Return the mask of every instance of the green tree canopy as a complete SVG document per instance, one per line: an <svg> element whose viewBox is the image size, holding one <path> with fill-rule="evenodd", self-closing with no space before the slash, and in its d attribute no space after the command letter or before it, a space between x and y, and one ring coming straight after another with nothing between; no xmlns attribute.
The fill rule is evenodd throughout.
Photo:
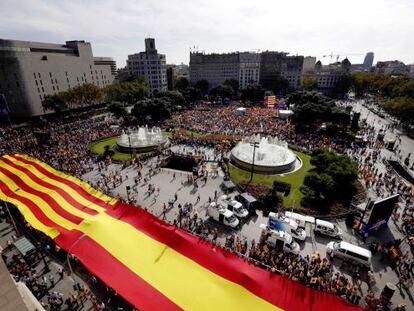
<svg viewBox="0 0 414 311"><path fill-rule="evenodd" d="M265 92L263 88L259 85L250 85L245 88L241 90L241 99L244 101L249 101L254 103L263 102L264 98L264 94Z"/></svg>
<svg viewBox="0 0 414 311"><path fill-rule="evenodd" d="M114 101L107 105L109 111L114 114L115 117L117 118L124 117L126 114L127 116L127 111L125 107L125 104L121 102Z"/></svg>
<svg viewBox="0 0 414 311"><path fill-rule="evenodd" d="M181 92L182 91L183 91L189 87L189 82L187 78L185 77L178 77L175 82L175 89L176 89Z"/></svg>
<svg viewBox="0 0 414 311"><path fill-rule="evenodd" d="M355 188L354 184L358 176L358 166L356 162L344 155L339 155L333 152L322 149L317 149L312 154L311 163L314 167L305 178L304 185L311 189L315 199L319 201L338 201L345 202L350 200L355 192Z"/></svg>
<svg viewBox="0 0 414 311"><path fill-rule="evenodd" d="M310 91L317 90L318 86L317 79L313 77L307 76L305 77L304 77L301 83L301 87L303 90Z"/></svg>
<svg viewBox="0 0 414 311"><path fill-rule="evenodd" d="M204 80L200 80L195 83L194 87L199 90L202 94L206 95L209 89L209 83L208 81L203 79Z"/></svg>
<svg viewBox="0 0 414 311"><path fill-rule="evenodd" d="M333 100L315 91L298 91L291 94L288 99L288 105L294 105L294 119L298 125L315 124L322 122L336 122L344 125L349 124L350 120L349 112L344 109L337 106Z"/></svg>
<svg viewBox="0 0 414 311"><path fill-rule="evenodd" d="M148 82L144 78L140 77L131 77L130 79L126 79L124 82L118 83L113 84L108 86L104 89L106 96L107 101L116 101L125 102L131 105L144 98L148 94L149 86Z"/></svg>
<svg viewBox="0 0 414 311"><path fill-rule="evenodd" d="M230 86L232 89L234 93L234 94L238 94L237 93L239 89L239 84L238 80L234 79L228 79L223 82L223 85L228 86Z"/></svg>

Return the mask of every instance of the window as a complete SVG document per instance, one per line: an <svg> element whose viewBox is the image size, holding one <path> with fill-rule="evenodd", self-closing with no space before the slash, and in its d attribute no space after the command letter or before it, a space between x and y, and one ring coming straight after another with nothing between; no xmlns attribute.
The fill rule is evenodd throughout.
<svg viewBox="0 0 414 311"><path fill-rule="evenodd" d="M52 85L53 91L55 91L55 87L53 86Z"/></svg>
<svg viewBox="0 0 414 311"><path fill-rule="evenodd" d="M52 77L52 73L50 71L49 73L50 79Z"/></svg>
<svg viewBox="0 0 414 311"><path fill-rule="evenodd" d="M42 87L42 92L46 92L44 90L44 87Z"/></svg>

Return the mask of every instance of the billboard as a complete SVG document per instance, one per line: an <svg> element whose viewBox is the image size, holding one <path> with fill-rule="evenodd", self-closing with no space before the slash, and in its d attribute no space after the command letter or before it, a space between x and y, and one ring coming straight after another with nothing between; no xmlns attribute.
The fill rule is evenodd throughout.
<svg viewBox="0 0 414 311"><path fill-rule="evenodd" d="M360 229L361 233L365 235L369 235L374 233L387 225L388 221L394 210L395 206L399 200L399 194L395 194L383 199L375 200L377 201L371 200L366 205L362 221L362 224Z"/></svg>

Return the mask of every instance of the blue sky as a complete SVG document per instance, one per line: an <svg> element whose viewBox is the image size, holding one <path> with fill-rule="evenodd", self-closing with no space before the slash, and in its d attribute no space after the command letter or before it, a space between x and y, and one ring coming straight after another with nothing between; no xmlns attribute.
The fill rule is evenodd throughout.
<svg viewBox="0 0 414 311"><path fill-rule="evenodd" d="M414 63L414 0L348 0L344 1L326 0L272 0L258 0L254 1L238 0L95 0L0 0L0 38L59 43L77 39L91 42L95 56L110 56L116 59L118 67L124 66L127 55L144 50L144 38L150 36L156 38L156 45L159 52L166 54L168 63L189 63L189 48L196 46L200 51L211 52L228 52L235 51L268 50L284 51L293 54L316 56L326 63L330 58L321 56L332 53L348 56L352 63L362 62L365 52L375 51L375 61L400 59L406 63Z"/></svg>

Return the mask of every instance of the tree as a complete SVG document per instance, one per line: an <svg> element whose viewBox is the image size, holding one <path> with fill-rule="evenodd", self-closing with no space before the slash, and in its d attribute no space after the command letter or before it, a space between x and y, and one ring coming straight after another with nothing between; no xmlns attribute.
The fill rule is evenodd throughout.
<svg viewBox="0 0 414 311"><path fill-rule="evenodd" d="M125 117L123 116L127 115L127 111L125 107L125 104L121 102L113 101L108 106L108 110L115 115L116 118Z"/></svg>
<svg viewBox="0 0 414 311"><path fill-rule="evenodd" d="M321 122L334 122L343 125L347 125L350 120L349 112L344 109L337 106L333 100L317 92L301 91L297 91L289 96L288 101L289 106L294 105L294 115L293 117L295 121L299 126L313 124L317 124Z"/></svg>
<svg viewBox="0 0 414 311"><path fill-rule="evenodd" d="M194 87L200 91L203 95L207 94L207 93L209 89L209 83L208 81L203 79L204 80L200 80L195 83Z"/></svg>
<svg viewBox="0 0 414 311"><path fill-rule="evenodd" d="M42 102L42 105L45 110L53 110L55 113L60 114L63 110L67 109L67 106L65 101L64 98L60 92L59 94L49 95L44 96L44 98Z"/></svg>
<svg viewBox="0 0 414 311"><path fill-rule="evenodd" d="M133 116L135 116L140 123L146 123L148 120L157 121L163 120L171 117L171 102L166 96L161 98L146 99L137 102L134 106L131 112Z"/></svg>
<svg viewBox="0 0 414 311"><path fill-rule="evenodd" d="M193 87L189 87L182 91L182 93L185 99L188 104L193 103L201 99L202 99L202 95L199 89Z"/></svg>
<svg viewBox="0 0 414 311"><path fill-rule="evenodd" d="M304 183L305 186L312 190L313 198L320 201L325 201L332 202L336 201L341 202L346 202L351 199L355 191L355 186L354 184L358 176L358 166L356 162L344 155L339 155L333 152L321 149L317 149L312 154L311 163L314 167L305 178Z"/></svg>
<svg viewBox="0 0 414 311"><path fill-rule="evenodd" d="M284 94L288 93L290 87L289 82L288 80L283 77L279 75L278 75L274 77L270 82L268 89L272 91L276 94Z"/></svg>
<svg viewBox="0 0 414 311"><path fill-rule="evenodd" d="M216 87L217 88L212 89L211 93L215 96L218 96L224 99L225 98L230 98L233 96L234 92L234 91L231 86L222 84L221 84Z"/></svg>
<svg viewBox="0 0 414 311"><path fill-rule="evenodd" d="M183 91L189 87L189 82L187 78L183 77L179 77L175 82L175 89L177 89L179 91Z"/></svg>
<svg viewBox="0 0 414 311"><path fill-rule="evenodd" d="M105 92L107 101L116 101L125 102L131 105L136 103L137 101L142 99L148 94L149 86L148 82L142 77L133 77L135 78L129 77L123 82L110 85L105 88L104 91Z"/></svg>
<svg viewBox="0 0 414 311"><path fill-rule="evenodd" d="M228 86L230 86L232 89L235 95L236 93L237 95L239 88L239 84L238 80L234 79L228 79L223 82L223 85Z"/></svg>
<svg viewBox="0 0 414 311"><path fill-rule="evenodd" d="M243 89L241 91L241 99L244 101L249 101L255 103L259 102L263 102L265 90L260 86L258 85L250 85Z"/></svg>
<svg viewBox="0 0 414 311"><path fill-rule="evenodd" d="M92 103L97 102L103 99L103 93L101 89L97 86L90 83L86 83L75 87L66 92L68 100L72 108L74 108L91 105Z"/></svg>
<svg viewBox="0 0 414 311"><path fill-rule="evenodd" d="M301 87L303 90L310 91L316 90L318 87L317 79L313 77L306 76L302 81Z"/></svg>
<svg viewBox="0 0 414 311"><path fill-rule="evenodd" d="M180 92L176 91L163 91L165 92L161 92L157 93L155 97L158 98L167 97L170 101L172 106L176 107L179 106L183 107L187 105L187 102L184 97Z"/></svg>

